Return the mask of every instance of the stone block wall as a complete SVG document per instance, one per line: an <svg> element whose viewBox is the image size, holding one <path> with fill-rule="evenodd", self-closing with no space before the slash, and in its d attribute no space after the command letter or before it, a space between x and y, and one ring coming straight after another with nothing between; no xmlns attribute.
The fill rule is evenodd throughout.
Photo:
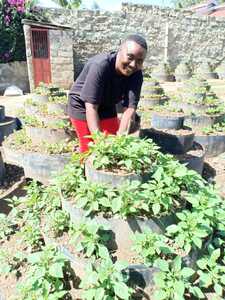
<svg viewBox="0 0 225 300"><path fill-rule="evenodd" d="M3 94L6 88L12 85L16 85L18 87L24 92L28 92L29 90L29 82L27 70L27 63L25 62L12 62L10 63L2 64L1 62L0 67L0 94Z"/></svg>
<svg viewBox="0 0 225 300"><path fill-rule="evenodd" d="M83 10L76 10L70 11L61 9L59 10L50 10L49 15L51 22L72 27L73 31L73 39L74 59L76 74L79 72L84 62L91 56L100 52L116 50L124 37L131 33L140 33L147 39L149 46L148 54L145 65L152 66L164 60L166 33L166 24L168 24L168 59L174 67L183 59L192 60L194 66L205 60L207 60L214 65L219 64L225 57L225 18L222 17L218 18L206 16L199 16L193 15L191 11L182 12L169 8L164 8L148 5L137 5L124 3L121 11L115 12Z"/></svg>
<svg viewBox="0 0 225 300"><path fill-rule="evenodd" d="M49 30L50 53L51 73L52 83L53 83L61 87L69 90L74 80L73 54L73 45L72 40L73 32L68 30Z"/></svg>

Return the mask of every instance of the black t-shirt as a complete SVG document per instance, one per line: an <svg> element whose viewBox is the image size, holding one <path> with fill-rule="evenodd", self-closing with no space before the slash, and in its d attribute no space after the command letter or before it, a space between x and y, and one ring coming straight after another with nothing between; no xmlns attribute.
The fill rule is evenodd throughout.
<svg viewBox="0 0 225 300"><path fill-rule="evenodd" d="M85 102L86 102L98 105L98 110L99 118L103 119L115 117L117 115L116 108L116 104L122 101L122 104L126 107L131 107L136 108L139 100L143 78L142 71L138 71L128 77L126 76L118 75L115 70L116 53L114 52L107 54L99 54L89 59L82 71L74 83L69 94L69 99L68 112L70 117L81 120L85 120L86 118Z"/></svg>

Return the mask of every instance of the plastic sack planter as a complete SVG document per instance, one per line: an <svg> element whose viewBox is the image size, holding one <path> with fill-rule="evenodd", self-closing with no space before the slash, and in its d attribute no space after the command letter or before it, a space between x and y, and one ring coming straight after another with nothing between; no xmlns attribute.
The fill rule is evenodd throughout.
<svg viewBox="0 0 225 300"><path fill-rule="evenodd" d="M143 182L148 180L148 174L146 173L142 175L137 174L133 173L120 174L102 170L98 170L94 168L93 163L93 156L91 156L86 160L85 165L85 175L87 179L88 180L92 182L109 184L114 187L116 187L128 181L136 181Z"/></svg>
<svg viewBox="0 0 225 300"><path fill-rule="evenodd" d="M48 98L50 98L46 95L34 94L32 96L32 100L37 103L42 104L44 104L48 102Z"/></svg>
<svg viewBox="0 0 225 300"><path fill-rule="evenodd" d="M162 105L167 101L167 97L161 97L163 98L155 97L156 98L152 97L145 96L140 99L139 105L143 107L152 107L160 105Z"/></svg>
<svg viewBox="0 0 225 300"><path fill-rule="evenodd" d="M171 114L169 111L168 114L164 113L163 114L154 112L152 115L151 123L152 127L159 129L175 129L177 130L183 128L184 116L183 114Z"/></svg>
<svg viewBox="0 0 225 300"><path fill-rule="evenodd" d="M26 157L26 153L21 151L21 152L14 149L7 147L9 146L4 145L4 141L1 147L1 152L3 159L4 162L7 163L15 165L20 167L24 167Z"/></svg>
<svg viewBox="0 0 225 300"><path fill-rule="evenodd" d="M25 177L27 178L31 178L40 182L46 185L48 185L54 174L58 173L63 170L66 164L69 163L72 153L60 154L45 154L34 152L26 152L26 158L24 162L24 169Z"/></svg>
<svg viewBox="0 0 225 300"><path fill-rule="evenodd" d="M5 117L3 121L0 122L0 144L4 139L4 137L6 137L10 135L10 134L14 132L13 131L17 129L16 119L11 117Z"/></svg>
<svg viewBox="0 0 225 300"><path fill-rule="evenodd" d="M68 141L72 139L72 132L70 135L70 132L63 129L62 129L40 128L36 127L25 126L26 135L32 140L32 143L37 144L41 143L44 141L48 142L49 143L56 143L64 140L65 142L66 140Z"/></svg>
<svg viewBox="0 0 225 300"><path fill-rule="evenodd" d="M26 115L35 115L39 112L39 108L38 106L25 104L24 109Z"/></svg>
<svg viewBox="0 0 225 300"><path fill-rule="evenodd" d="M40 121L44 123L45 126L51 126L49 127L53 126L54 127L57 122L60 121L69 121L69 117L65 115L55 116L47 115L47 116L40 114L36 114L36 116Z"/></svg>
<svg viewBox="0 0 225 300"><path fill-rule="evenodd" d="M5 118L5 107L0 105L0 122L3 122Z"/></svg>
<svg viewBox="0 0 225 300"><path fill-rule="evenodd" d="M205 151L204 147L198 143L194 142L192 149L185 154L183 155L177 155L176 158L178 159L180 163L185 164L188 169L191 169L202 175L204 165Z"/></svg>
<svg viewBox="0 0 225 300"><path fill-rule="evenodd" d="M67 104L61 103L48 102L47 105L47 109L49 114L56 113L62 113L67 114Z"/></svg>
<svg viewBox="0 0 225 300"><path fill-rule="evenodd" d="M206 127L211 126L216 123L221 122L224 120L225 116L225 114L218 114L214 115L195 115L185 116L184 121L184 125L189 127L194 128Z"/></svg>
<svg viewBox="0 0 225 300"><path fill-rule="evenodd" d="M141 137L145 137L150 138L159 146L163 152L167 152L173 154L183 154L190 150L193 144L194 138L194 134L191 130L185 129L176 132L175 130L171 132L167 132L162 130L159 130L152 128L148 129L146 129L142 130Z"/></svg>
<svg viewBox="0 0 225 300"><path fill-rule="evenodd" d="M155 273L158 270L155 268L149 268L144 265L140 264L141 265L134 265L130 264L127 268L122 271L124 273L128 275L129 277L129 283L134 284L141 288L145 290L145 294L148 294L148 289L150 289L154 286L153 277ZM65 255L70 262L72 267L76 271L76 275L81 279L86 275L86 269L88 265L91 261L91 259L78 257L74 254L64 245L42 232L42 235L44 239L46 245L52 245L57 247L59 251Z"/></svg>
<svg viewBox="0 0 225 300"><path fill-rule="evenodd" d="M213 157L225 152L225 132L223 133L219 133L217 134L215 133L207 135L202 133L196 133L194 140L195 141L200 144L204 146L206 151L205 156L208 157Z"/></svg>
<svg viewBox="0 0 225 300"><path fill-rule="evenodd" d="M164 232L166 227L177 222L176 215L172 213L167 216L163 216L159 218L153 217L147 219L139 217L130 217L126 219L122 219L121 217L111 217L107 218L97 215L92 217L93 221L100 225L104 225L108 227L112 233L112 238L108 246L109 250L115 250L117 249L122 251L129 252L133 243L130 237L131 237L132 233L138 232L142 232L146 228L150 228L153 232L160 233ZM62 195L61 200L62 204L62 208L69 213L72 222L76 223L77 222L86 220L90 220L90 217L85 217L85 211L82 209L76 208L72 201L65 199Z"/></svg>

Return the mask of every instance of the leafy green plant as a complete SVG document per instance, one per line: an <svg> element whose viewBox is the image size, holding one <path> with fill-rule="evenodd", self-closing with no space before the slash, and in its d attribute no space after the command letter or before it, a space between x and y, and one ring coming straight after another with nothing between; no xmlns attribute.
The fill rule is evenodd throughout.
<svg viewBox="0 0 225 300"><path fill-rule="evenodd" d="M97 224L97 223L89 221L90 222L84 222L77 224L73 225L71 229L70 230L69 234L71 237L71 244L75 245L75 247L76 251L81 252L87 257L95 256L97 258L101 257L102 258L106 258L109 256L108 251L106 247L106 245L110 238L110 235L107 228L105 226Z"/></svg>
<svg viewBox="0 0 225 300"><path fill-rule="evenodd" d="M66 257L57 250L56 248L47 246L40 251L29 255L27 259L30 266L27 272L25 281L19 284L18 288L19 292L20 300L46 299L53 300L58 300L63 298L68 292L65 288L64 283L64 278L66 274L71 274L70 265Z"/></svg>
<svg viewBox="0 0 225 300"><path fill-rule="evenodd" d="M10 273L14 273L16 274L18 273L20 268L26 260L26 256L25 253L21 252L17 252L13 255L10 253L6 251L0 250L0 262L1 266L0 271L0 275L2 274L6 275Z"/></svg>
<svg viewBox="0 0 225 300"><path fill-rule="evenodd" d="M123 299L126 300L132 299L133 289L127 286L126 283L128 280L128 276L122 272L127 266L127 264L117 261L115 264L109 259L101 261L100 265L96 265L96 266L92 264L88 265L86 272L86 276L82 279L80 286L84 291L82 299L87 300L110 299L119 300Z"/></svg>
<svg viewBox="0 0 225 300"><path fill-rule="evenodd" d="M66 104L68 100L67 96L65 95L61 96L50 96L49 98L49 102L57 103L61 103Z"/></svg>
<svg viewBox="0 0 225 300"><path fill-rule="evenodd" d="M38 220L34 218L30 219L32 220L27 221L27 223L22 227L20 232L19 233L19 234L26 245L32 250L38 250L43 245L43 241L42 236L40 229L40 224Z"/></svg>
<svg viewBox="0 0 225 300"><path fill-rule="evenodd" d="M192 206L192 212L194 212L198 213L206 219L210 220L210 226L216 228L218 221L217 212L221 205L223 201L213 186L206 186L202 188L196 193L187 193L186 197L185 198Z"/></svg>
<svg viewBox="0 0 225 300"><path fill-rule="evenodd" d="M82 181L76 191L75 198L72 200L75 202L75 206L78 208L82 208L86 211L85 214L87 217L90 213L94 213L100 211L104 213L110 211L111 203L111 198L113 197L114 193L113 189L105 185L96 183L89 182L88 185L86 181Z"/></svg>
<svg viewBox="0 0 225 300"><path fill-rule="evenodd" d="M47 215L46 216L46 229L47 231L51 231L55 237L62 235L63 232L68 230L69 228L70 221L69 214L62 210L53 210Z"/></svg>
<svg viewBox="0 0 225 300"><path fill-rule="evenodd" d="M175 240L175 242L180 248L184 249L185 253L187 254L194 248L201 249L203 244L203 240L207 238L212 232L210 225L209 220L203 218L202 214L195 212L191 212L184 209L181 213L177 213L176 215L180 221L176 224L171 225L167 227L167 234Z"/></svg>
<svg viewBox="0 0 225 300"><path fill-rule="evenodd" d="M174 251L170 245L169 246L168 240L164 235L158 234L146 229L143 233L136 233L132 236L133 244L132 248L138 255L143 261L143 262L149 266L153 266L153 265L158 258L167 257L174 253Z"/></svg>
<svg viewBox="0 0 225 300"><path fill-rule="evenodd" d="M9 217L7 217L7 215L0 213L0 241L5 239L8 236L14 232L15 228L13 228L15 224L11 221Z"/></svg>
<svg viewBox="0 0 225 300"><path fill-rule="evenodd" d="M76 195L77 191L77 189L82 182L85 182L84 171L84 166L81 164L79 159L74 159L74 160L68 163L65 167L61 174L56 177L52 180L53 183L61 194L66 197L71 197Z"/></svg>
<svg viewBox="0 0 225 300"><path fill-rule="evenodd" d="M213 289L217 295L221 297L222 300L224 295L225 289L225 268L224 264L225 262L224 258L221 265L219 261L220 259L221 253L220 249L211 249L211 250L208 256L204 256L204 257L197 261L197 264L200 269L199 271L198 269L199 281L199 286L204 288L213 287Z"/></svg>
<svg viewBox="0 0 225 300"><path fill-rule="evenodd" d="M115 172L116 170L127 173L130 172L140 173L149 172L154 164L157 160L158 152L159 154L158 147L150 140L144 140L136 138L132 136L128 136L124 135L120 136L105 136L104 134L95 132L92 136L95 142L95 143L91 145L91 151L94 153L93 164L96 169L102 169Z"/></svg>
<svg viewBox="0 0 225 300"><path fill-rule="evenodd" d="M156 285L156 291L153 297L156 300L182 300L186 299L186 296L191 295L195 296L198 299L205 299L204 295L199 287L193 285L193 276L195 272L192 268L182 267L182 262L181 258L177 256L173 261L168 261L160 259L156 260L155 266L161 270L154 275L154 281Z"/></svg>
<svg viewBox="0 0 225 300"><path fill-rule="evenodd" d="M78 148L78 141L76 140L71 140L73 141L65 142L65 141L54 143L43 142L41 149L43 153L52 154L58 154L71 153L75 150L74 149Z"/></svg>
<svg viewBox="0 0 225 300"><path fill-rule="evenodd" d="M214 124L211 126L203 128L201 130L203 133L208 135L211 134L218 132L225 132L225 123L223 122Z"/></svg>

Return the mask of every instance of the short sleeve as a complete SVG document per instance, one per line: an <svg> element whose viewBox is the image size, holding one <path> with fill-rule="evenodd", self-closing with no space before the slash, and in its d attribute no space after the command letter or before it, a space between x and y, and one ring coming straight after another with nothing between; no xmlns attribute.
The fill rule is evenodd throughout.
<svg viewBox="0 0 225 300"><path fill-rule="evenodd" d="M86 102L98 105L102 102L103 93L104 87L104 78L105 68L101 64L93 63L89 66L85 80L82 88L80 96L83 101Z"/></svg>
<svg viewBox="0 0 225 300"><path fill-rule="evenodd" d="M127 88L125 94L124 100L124 104L123 105L127 107L134 108L136 109L140 98L141 89L143 81L143 76L141 71L132 75L128 80Z"/></svg>

